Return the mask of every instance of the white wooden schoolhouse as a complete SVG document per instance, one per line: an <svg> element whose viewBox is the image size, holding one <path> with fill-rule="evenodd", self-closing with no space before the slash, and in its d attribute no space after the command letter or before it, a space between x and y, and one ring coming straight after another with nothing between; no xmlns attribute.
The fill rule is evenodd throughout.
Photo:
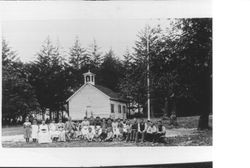
<svg viewBox="0 0 250 168"><path fill-rule="evenodd" d="M115 92L110 89L100 85L96 85L95 82L95 74L88 71L89 72L83 74L84 76L84 85L79 88L73 95L69 97L66 101L68 105L68 111L69 115L72 119L73 120L82 120L85 116L88 117L92 116L95 117L108 118L110 117L114 119L114 118L118 118L122 119L126 118L127 109L127 105L128 101L120 96L119 94Z"/></svg>

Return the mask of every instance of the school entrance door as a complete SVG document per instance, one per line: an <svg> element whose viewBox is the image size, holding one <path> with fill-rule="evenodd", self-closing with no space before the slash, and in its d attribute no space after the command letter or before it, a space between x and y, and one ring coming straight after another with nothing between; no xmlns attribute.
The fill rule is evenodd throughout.
<svg viewBox="0 0 250 168"><path fill-rule="evenodd" d="M85 117L90 118L88 117L93 116L92 106L91 108L91 106L87 106L85 112Z"/></svg>

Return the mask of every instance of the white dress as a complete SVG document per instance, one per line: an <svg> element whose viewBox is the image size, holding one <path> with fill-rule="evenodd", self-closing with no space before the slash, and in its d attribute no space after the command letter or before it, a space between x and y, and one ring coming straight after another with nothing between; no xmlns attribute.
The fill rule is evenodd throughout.
<svg viewBox="0 0 250 168"><path fill-rule="evenodd" d="M95 134L96 131L95 126L92 125L88 126L92 129L92 133Z"/></svg>
<svg viewBox="0 0 250 168"><path fill-rule="evenodd" d="M38 139L38 133L39 129L38 125L32 125L31 128L32 126L32 131L31 138L34 139Z"/></svg>
<svg viewBox="0 0 250 168"><path fill-rule="evenodd" d="M50 143L52 142L50 136L48 125L46 123L45 125L41 124L39 127L38 139L38 143Z"/></svg>
<svg viewBox="0 0 250 168"><path fill-rule="evenodd" d="M100 126L96 126L95 132L95 136L99 137L100 136L102 132L102 128Z"/></svg>
<svg viewBox="0 0 250 168"><path fill-rule="evenodd" d="M75 128L76 128L75 135L77 138L81 136L82 136L82 131L81 133L80 125L78 123Z"/></svg>
<svg viewBox="0 0 250 168"><path fill-rule="evenodd" d="M57 137L59 137L58 141L63 142L67 141L66 140L64 127L64 123L58 123L57 126L59 134L59 136Z"/></svg>
<svg viewBox="0 0 250 168"><path fill-rule="evenodd" d="M92 132L88 132L86 136L87 140L92 141L94 137L95 134L91 131Z"/></svg>
<svg viewBox="0 0 250 168"><path fill-rule="evenodd" d="M118 122L113 122L112 125L114 135L120 135L120 132L118 128Z"/></svg>
<svg viewBox="0 0 250 168"><path fill-rule="evenodd" d="M57 125L52 123L49 125L49 127L50 135L51 139L56 138L58 138L60 133L57 129Z"/></svg>
<svg viewBox="0 0 250 168"><path fill-rule="evenodd" d="M123 123L123 132L127 133L127 124L125 123Z"/></svg>
<svg viewBox="0 0 250 168"><path fill-rule="evenodd" d="M81 125L82 125L81 131L83 136L86 136L88 132L89 125L89 121L82 121Z"/></svg>

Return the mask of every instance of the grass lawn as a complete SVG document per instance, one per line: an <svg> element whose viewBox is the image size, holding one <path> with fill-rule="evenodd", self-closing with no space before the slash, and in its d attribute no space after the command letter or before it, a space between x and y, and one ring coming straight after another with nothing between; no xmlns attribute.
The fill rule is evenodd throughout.
<svg viewBox="0 0 250 168"><path fill-rule="evenodd" d="M2 130L2 136L7 136L18 135L23 134L23 127L21 126L12 126L10 127L3 127Z"/></svg>
<svg viewBox="0 0 250 168"><path fill-rule="evenodd" d="M208 146L212 145L212 131L210 130L206 130L208 131L203 131L196 134L195 135L171 137L167 138L167 143L165 144L161 143L153 145L151 142L138 143L134 143L130 142L129 143L125 142L90 142L80 141L62 142L58 142L47 144L40 144L31 142L27 144L28 143L22 142L3 142L2 145L4 147L8 147L13 148L11 147L17 148L15 147L22 148L32 148L37 147L35 148L48 147L99 147L136 147L134 146L142 147L163 146Z"/></svg>
<svg viewBox="0 0 250 168"><path fill-rule="evenodd" d="M212 145L212 130L208 130L200 131L193 129L197 128L199 116L193 116L191 117L179 117L178 119L178 123L179 125L175 128L167 126L168 131L169 130L173 130L177 132L179 131L181 133L176 136L166 138L166 143L164 144L153 144L148 142L135 144L137 143L117 142L89 142L79 141L63 142L59 142L48 144L27 143L23 142L10 142L6 141L2 142L2 146L5 147L23 147L27 148L32 147L74 147L113 147L142 146L142 147L149 146L208 146ZM21 126L17 126L15 127L6 127L2 128L2 136L6 136L21 135L23 134L23 130ZM192 133L187 135L185 134L181 134L186 131L185 130L189 131L192 130ZM212 128L212 116L210 116L209 124Z"/></svg>

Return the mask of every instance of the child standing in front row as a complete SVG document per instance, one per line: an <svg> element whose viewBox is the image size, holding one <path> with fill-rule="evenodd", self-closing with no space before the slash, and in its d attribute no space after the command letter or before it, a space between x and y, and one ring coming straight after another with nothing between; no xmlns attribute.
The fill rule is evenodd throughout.
<svg viewBox="0 0 250 168"><path fill-rule="evenodd" d="M37 142L38 140L38 132L39 128L37 124L37 121L35 120L33 120L33 123L31 127L32 127L32 134L31 135L33 142Z"/></svg>
<svg viewBox="0 0 250 168"><path fill-rule="evenodd" d="M24 131L24 137L26 141L26 143L28 143L31 136L31 122L29 122L29 118L27 116L23 125Z"/></svg>

